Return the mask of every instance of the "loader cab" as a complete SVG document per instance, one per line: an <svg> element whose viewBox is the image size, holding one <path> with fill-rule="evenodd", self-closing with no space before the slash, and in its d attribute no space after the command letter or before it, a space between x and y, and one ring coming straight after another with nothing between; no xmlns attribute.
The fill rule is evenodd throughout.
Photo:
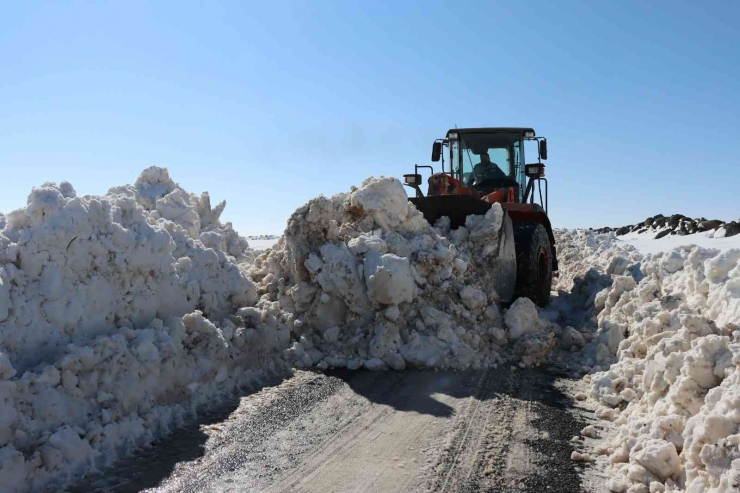
<svg viewBox="0 0 740 493"><path fill-rule="evenodd" d="M474 188L485 194L504 187L514 187L514 200L522 203L527 183L527 177L525 173L525 138L534 138L534 130L527 128L473 128L471 129L450 129L446 136L450 166L445 171L469 188Z"/></svg>
<svg viewBox="0 0 740 493"><path fill-rule="evenodd" d="M537 136L532 128L510 127L484 127L478 128L449 129L444 138L437 139L433 144L431 161L441 163L441 171L430 165L415 165L414 173L404 175L404 184L415 190L416 198L423 198L421 169L429 169L427 196L452 195L468 195L489 203L525 204L539 207L546 215L548 210L548 187L543 160L547 160L547 140ZM525 164L525 147L528 154L536 156L536 163Z"/></svg>

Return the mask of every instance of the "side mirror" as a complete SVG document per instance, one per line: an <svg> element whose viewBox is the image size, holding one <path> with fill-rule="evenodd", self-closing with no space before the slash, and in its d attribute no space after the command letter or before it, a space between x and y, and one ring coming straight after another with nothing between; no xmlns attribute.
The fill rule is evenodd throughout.
<svg viewBox="0 0 740 493"><path fill-rule="evenodd" d="M542 141L538 141L539 149L539 155L541 159L546 160L547 158L547 141L545 140L540 140Z"/></svg>
<svg viewBox="0 0 740 493"><path fill-rule="evenodd" d="M432 155L431 160L434 162L438 162L440 159L442 151L442 142L434 142L433 145Z"/></svg>

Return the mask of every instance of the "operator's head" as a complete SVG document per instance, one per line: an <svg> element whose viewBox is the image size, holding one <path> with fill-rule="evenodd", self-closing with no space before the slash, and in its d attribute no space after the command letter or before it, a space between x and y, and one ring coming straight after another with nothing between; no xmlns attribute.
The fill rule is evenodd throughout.
<svg viewBox="0 0 740 493"><path fill-rule="evenodd" d="M482 164L486 164L490 162L490 158L487 151L483 151L480 155L481 161Z"/></svg>

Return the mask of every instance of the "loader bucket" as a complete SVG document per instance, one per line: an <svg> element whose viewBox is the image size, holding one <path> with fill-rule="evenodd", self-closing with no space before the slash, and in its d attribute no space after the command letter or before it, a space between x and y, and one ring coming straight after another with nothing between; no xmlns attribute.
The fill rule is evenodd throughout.
<svg viewBox="0 0 740 493"><path fill-rule="evenodd" d="M452 229L456 229L461 226L464 226L468 215L483 215L491 208L491 204L468 195L441 195L439 196L432 196L412 198L409 199L424 216L427 221L433 225L441 217L446 216L450 218Z"/></svg>
<svg viewBox="0 0 740 493"><path fill-rule="evenodd" d="M489 267L485 276L491 282L501 302L508 302L512 300L516 286L517 272L517 265L515 244L512 221L507 212L504 210L504 219L496 239L497 243L494 249L496 255L491 255ZM439 218L446 216L450 218L451 226L454 229L464 226L468 215L483 215L491 208L491 204L470 196L460 195L446 195L411 198L409 199L424 216L427 221L433 225Z"/></svg>

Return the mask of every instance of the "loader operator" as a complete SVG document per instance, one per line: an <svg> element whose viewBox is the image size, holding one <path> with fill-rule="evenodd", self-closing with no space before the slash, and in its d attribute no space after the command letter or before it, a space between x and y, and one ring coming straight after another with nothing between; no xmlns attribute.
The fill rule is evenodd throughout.
<svg viewBox="0 0 740 493"><path fill-rule="evenodd" d="M480 184L484 181L490 179L504 179L508 177L496 164L491 161L487 151L485 151L480 154L481 162L475 165L473 169L473 177L476 184Z"/></svg>

